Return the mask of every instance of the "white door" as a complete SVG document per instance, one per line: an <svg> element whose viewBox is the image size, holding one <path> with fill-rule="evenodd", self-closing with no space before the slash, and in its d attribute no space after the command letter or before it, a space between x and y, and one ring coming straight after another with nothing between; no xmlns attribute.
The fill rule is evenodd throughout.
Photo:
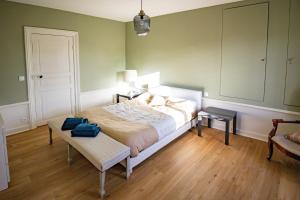
<svg viewBox="0 0 300 200"><path fill-rule="evenodd" d="M31 61L31 80L33 84L32 88L34 93L32 101L34 101L32 110L34 110L32 118L36 126L37 125L44 125L50 119L60 115L74 113L75 111L75 85L74 44L73 37L69 36L48 34L41 34L33 33L31 36L31 46L32 50Z"/></svg>

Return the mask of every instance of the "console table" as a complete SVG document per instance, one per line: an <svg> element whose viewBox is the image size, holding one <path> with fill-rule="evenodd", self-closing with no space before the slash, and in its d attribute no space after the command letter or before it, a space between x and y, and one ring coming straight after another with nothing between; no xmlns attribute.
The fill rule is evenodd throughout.
<svg viewBox="0 0 300 200"><path fill-rule="evenodd" d="M211 128L211 120L216 120L225 122L225 144L228 145L229 145L229 137L230 121L233 120L233 134L236 134L236 127L237 113L236 111L228 110L223 109L214 107L209 107L203 111L200 111L198 114L198 135L201 136L202 134L202 118L207 118L208 120L208 128Z"/></svg>

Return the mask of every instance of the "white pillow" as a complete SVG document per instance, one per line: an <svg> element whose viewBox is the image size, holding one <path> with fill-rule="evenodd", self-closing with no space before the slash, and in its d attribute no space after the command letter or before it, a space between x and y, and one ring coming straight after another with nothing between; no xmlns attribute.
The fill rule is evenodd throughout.
<svg viewBox="0 0 300 200"><path fill-rule="evenodd" d="M136 98L140 103L145 104L149 104L150 101L152 96L149 92L145 92L147 93L144 93L140 95Z"/></svg>
<svg viewBox="0 0 300 200"><path fill-rule="evenodd" d="M181 103L186 101L186 99L184 99L176 97L171 97L171 96L167 98L168 103Z"/></svg>
<svg viewBox="0 0 300 200"><path fill-rule="evenodd" d="M149 104L151 106L164 106L166 103L166 98L162 96L156 95L154 95L151 100Z"/></svg>

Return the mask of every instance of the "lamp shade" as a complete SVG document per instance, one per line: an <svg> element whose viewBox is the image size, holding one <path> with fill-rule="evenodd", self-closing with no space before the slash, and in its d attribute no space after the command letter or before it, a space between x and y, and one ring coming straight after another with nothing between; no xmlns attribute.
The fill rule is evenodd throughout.
<svg viewBox="0 0 300 200"><path fill-rule="evenodd" d="M150 30L150 20L149 16L145 15L144 11L142 9L139 14L134 17L134 28L135 30L137 35L140 36L144 36L148 35L148 34Z"/></svg>
<svg viewBox="0 0 300 200"><path fill-rule="evenodd" d="M137 71L135 70L125 70L124 73L124 81L127 82L135 82L137 79Z"/></svg>

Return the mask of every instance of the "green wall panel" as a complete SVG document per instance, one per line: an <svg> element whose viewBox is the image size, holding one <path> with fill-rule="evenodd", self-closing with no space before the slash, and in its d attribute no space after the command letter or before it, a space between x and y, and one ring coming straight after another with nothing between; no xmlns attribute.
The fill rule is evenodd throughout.
<svg viewBox="0 0 300 200"><path fill-rule="evenodd" d="M160 71L162 83L183 86L190 88L201 88L209 94L209 98L217 99L260 106L296 111L300 111L299 107L284 105L285 82L288 38L289 10L290 1L286 0L248 0L235 3L166 15L152 18L150 34L146 37L137 37L134 31L132 22L127 23L126 28L126 66L130 69L137 69L140 74L148 74L154 72ZM263 101L251 100L229 97L220 95L221 81L221 71L222 27L222 13L224 9L249 5L257 3L269 3L268 14L268 39L265 72L265 89ZM262 81L261 77L252 76L253 82ZM251 86L250 84L244 91L248 90ZM261 91L257 96L261 97Z"/></svg>
<svg viewBox="0 0 300 200"><path fill-rule="evenodd" d="M256 4L245 6L224 9L223 14L223 25L222 48L221 82L220 87L220 92L222 96L226 96L259 101L263 101L264 96L265 82L266 58L268 23L268 3L263 3L261 4Z"/></svg>
<svg viewBox="0 0 300 200"><path fill-rule="evenodd" d="M300 11L300 1L298 0L292 0L290 16L289 42L288 53L287 72L286 76L285 99L284 103L288 105L300 106Z"/></svg>
<svg viewBox="0 0 300 200"><path fill-rule="evenodd" d="M116 81L116 73L125 69L125 23L67 12L40 7L9 2L0 0L0 26L1 24L0 38L0 105L8 104L27 101L27 89L26 82L18 82L18 75L26 75L24 41L24 26L30 26L77 31L79 34L81 86L81 91L86 91L110 87L114 85Z"/></svg>
<svg viewBox="0 0 300 200"><path fill-rule="evenodd" d="M214 88L219 85L221 49L220 47L222 28L222 21L220 20L222 16L222 7L211 7L192 11L173 14L160 17L153 17L151 23L151 33L146 37L139 37L134 33L132 23L128 23L127 30L126 60L128 68L133 68L138 69L139 74L146 74L160 71L161 75L161 81L168 84L199 88L206 88L212 96L218 95L219 91Z"/></svg>

